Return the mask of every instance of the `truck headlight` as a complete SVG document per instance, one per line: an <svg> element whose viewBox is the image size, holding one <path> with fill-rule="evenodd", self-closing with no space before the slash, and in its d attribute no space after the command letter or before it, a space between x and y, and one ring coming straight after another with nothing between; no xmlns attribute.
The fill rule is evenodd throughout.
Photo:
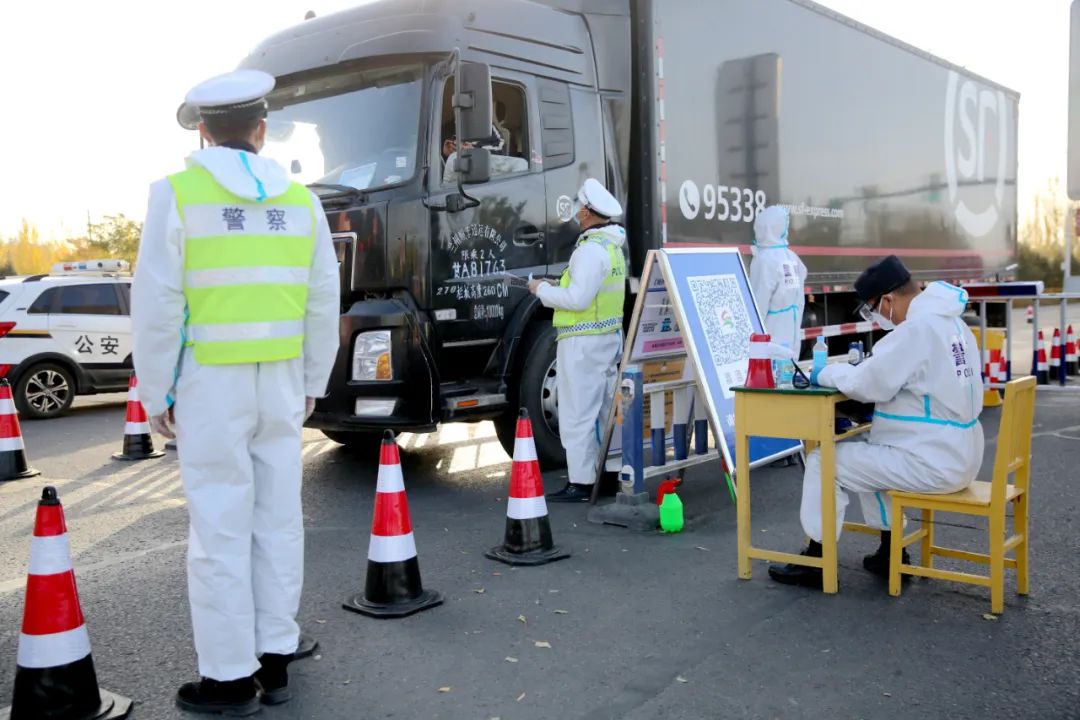
<svg viewBox="0 0 1080 720"><path fill-rule="evenodd" d="M391 330L378 330L359 334L354 342L352 362L352 380L357 381L388 381L393 379L391 359Z"/></svg>

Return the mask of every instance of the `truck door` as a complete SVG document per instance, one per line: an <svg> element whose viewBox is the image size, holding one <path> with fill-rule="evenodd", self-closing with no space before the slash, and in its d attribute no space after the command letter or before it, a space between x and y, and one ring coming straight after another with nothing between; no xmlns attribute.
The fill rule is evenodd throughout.
<svg viewBox="0 0 1080 720"><path fill-rule="evenodd" d="M567 84L545 79L541 85L543 161L547 200L547 259L550 273L559 274L567 265L582 229L573 220L573 208L578 190L586 178L596 178L618 196L620 189L612 185L604 161L605 140L600 109L600 99L595 91L584 89L570 90Z"/></svg>
<svg viewBox="0 0 1080 720"><path fill-rule="evenodd" d="M493 76L493 138L484 145L492 149L490 180L484 184L464 186L467 194L480 202L478 206L455 213L432 210L432 309L441 346L446 349L495 345L518 303L528 295L524 283L508 283L502 273L526 277L531 273L538 277L546 272L545 211L545 184L537 151L538 125L534 79L526 75L504 72ZM433 103L430 173L431 205L442 205L447 195L457 192L454 127L451 106L453 79L445 81L440 99ZM483 368L471 368L476 376Z"/></svg>

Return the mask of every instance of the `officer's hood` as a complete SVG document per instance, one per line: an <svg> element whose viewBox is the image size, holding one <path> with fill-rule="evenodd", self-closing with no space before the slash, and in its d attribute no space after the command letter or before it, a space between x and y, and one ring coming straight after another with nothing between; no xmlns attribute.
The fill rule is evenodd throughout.
<svg viewBox="0 0 1080 720"><path fill-rule="evenodd" d="M769 206L757 215L754 224L754 243L758 248L779 247L786 247L788 243L789 214L787 210L778 206Z"/></svg>
<svg viewBox="0 0 1080 720"><path fill-rule="evenodd" d="M591 228L583 232L579 237L579 243L591 236L602 235L610 241L621 247L625 246L626 240L626 231L621 225L614 223L610 224Z"/></svg>
<svg viewBox="0 0 1080 720"><path fill-rule="evenodd" d="M960 317L968 304L968 293L963 289L941 281L932 283L910 303L908 314L908 318L924 314L950 317Z"/></svg>
<svg viewBox="0 0 1080 720"><path fill-rule="evenodd" d="M282 195L289 187L290 181L286 172L276 161L251 153L224 147L210 147L192 153L187 160L188 167L199 166L208 170L224 188L235 195L254 201L260 201Z"/></svg>

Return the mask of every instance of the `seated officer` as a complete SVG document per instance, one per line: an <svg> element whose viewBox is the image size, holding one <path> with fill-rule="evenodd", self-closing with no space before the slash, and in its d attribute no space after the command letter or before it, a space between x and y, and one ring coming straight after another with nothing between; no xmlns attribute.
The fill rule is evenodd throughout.
<svg viewBox="0 0 1080 720"><path fill-rule="evenodd" d="M887 490L894 489L923 493L950 493L962 490L974 480L983 460L984 436L979 420L983 394L978 344L961 318L968 300L966 291L943 282L934 282L921 292L898 257L890 256L868 267L854 283L862 315L890 333L875 345L873 355L859 365L831 364L811 378L816 385L837 388L853 400L876 405L868 441L844 442L836 447L836 533L839 538L850 491L858 495L866 524L881 531L881 543L876 553L863 558L866 570L886 578L891 538ZM806 460L800 517L804 531L812 539L802 555L820 558L822 549L821 462L817 449ZM821 588L821 569L790 565L769 567L770 577L781 583Z"/></svg>

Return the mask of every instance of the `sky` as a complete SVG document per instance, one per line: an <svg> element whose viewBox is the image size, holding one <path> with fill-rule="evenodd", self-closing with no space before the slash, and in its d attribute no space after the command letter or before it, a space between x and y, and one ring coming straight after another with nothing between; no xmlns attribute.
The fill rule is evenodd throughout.
<svg viewBox="0 0 1080 720"><path fill-rule="evenodd" d="M88 214L93 221L117 212L142 219L149 182L182 168L183 157L197 146L197 137L176 125L175 112L188 88L203 79L232 68L267 35L302 21L308 9L321 15L358 4L363 0L186 0L182 3L122 0L55 0L51 2L12 1L4 4L0 37L0 237L13 237L23 217L38 225L45 240L84 235ZM1033 194L1053 176L1065 177L1069 23L1069 0L818 0L826 6L1020 92L1019 193L1022 213Z"/></svg>

